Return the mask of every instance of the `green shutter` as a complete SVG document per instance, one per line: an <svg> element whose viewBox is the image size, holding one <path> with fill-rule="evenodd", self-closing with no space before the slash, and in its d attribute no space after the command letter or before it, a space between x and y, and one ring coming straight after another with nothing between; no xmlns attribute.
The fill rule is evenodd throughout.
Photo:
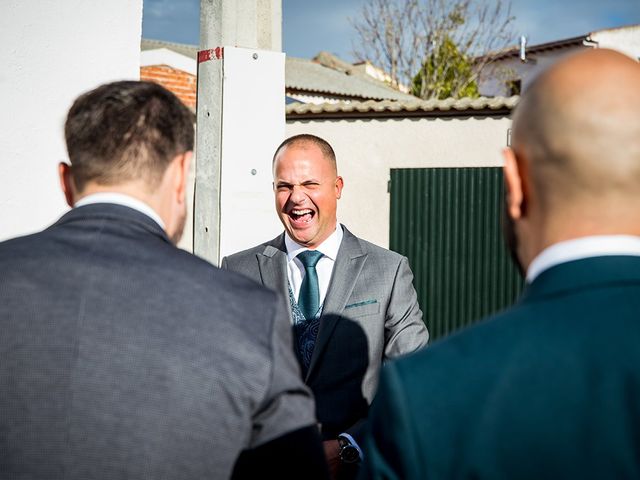
<svg viewBox="0 0 640 480"><path fill-rule="evenodd" d="M390 248L408 257L415 277L414 282L426 323L433 339L439 338L512 304L522 289L523 281L508 253L502 237L500 216L503 202L502 168L422 168L418 169L391 169L390 196L391 200Z"/></svg>

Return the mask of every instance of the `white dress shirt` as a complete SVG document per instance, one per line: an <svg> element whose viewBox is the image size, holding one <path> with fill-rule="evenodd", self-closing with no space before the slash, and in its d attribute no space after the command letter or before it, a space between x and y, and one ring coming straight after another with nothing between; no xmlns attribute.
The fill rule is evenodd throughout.
<svg viewBox="0 0 640 480"><path fill-rule="evenodd" d="M315 249L323 254L316 266L320 299L320 305L322 305L326 296L335 262L343 236L342 226L338 223L335 231L323 242ZM300 245L290 238L285 231L285 244L287 252L288 264L288 279L296 300L298 299L301 285L305 275L305 271L301 261L296 256L303 251L310 249Z"/></svg>
<svg viewBox="0 0 640 480"><path fill-rule="evenodd" d="M102 192L100 193L91 194L84 197L74 204L74 208L91 204L102 203L116 204L128 207L138 211L146 215L156 222L164 231L164 223L156 211L144 202L128 195L120 193L108 192Z"/></svg>
<svg viewBox="0 0 640 480"><path fill-rule="evenodd" d="M543 250L532 262L527 271L526 279L527 283L531 283L544 271L559 264L590 257L623 255L632 256L640 256L640 237L628 235L602 235L585 237L557 243Z"/></svg>

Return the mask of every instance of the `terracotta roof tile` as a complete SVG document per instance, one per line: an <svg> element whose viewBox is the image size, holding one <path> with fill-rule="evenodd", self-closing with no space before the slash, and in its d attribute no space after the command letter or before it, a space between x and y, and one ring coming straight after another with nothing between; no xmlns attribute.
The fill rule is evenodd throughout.
<svg viewBox="0 0 640 480"><path fill-rule="evenodd" d="M455 114L472 114L482 112L488 114L492 112L508 114L515 106L519 99L518 95L510 97L488 97L436 100L421 100L417 99L396 101L392 100L374 101L376 100L315 104L294 103L286 106L287 118L291 120L304 117L331 116L335 117L344 116L356 116L361 113L370 116L381 115L402 116L407 113L436 115L444 113Z"/></svg>

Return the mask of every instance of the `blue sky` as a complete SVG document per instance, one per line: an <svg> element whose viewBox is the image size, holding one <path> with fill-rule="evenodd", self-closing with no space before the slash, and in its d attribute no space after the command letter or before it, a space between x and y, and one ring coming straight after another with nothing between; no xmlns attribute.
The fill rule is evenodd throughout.
<svg viewBox="0 0 640 480"><path fill-rule="evenodd" d="M527 35L531 45L585 34L595 30L640 23L640 0L512 0L512 13L516 16L514 46L521 34ZM331 52L352 62L352 41L356 39L354 29L348 19L357 17L364 0L283 0L283 49L288 55L312 59L321 49ZM143 37L180 43L199 44L199 10L200 0L143 0Z"/></svg>

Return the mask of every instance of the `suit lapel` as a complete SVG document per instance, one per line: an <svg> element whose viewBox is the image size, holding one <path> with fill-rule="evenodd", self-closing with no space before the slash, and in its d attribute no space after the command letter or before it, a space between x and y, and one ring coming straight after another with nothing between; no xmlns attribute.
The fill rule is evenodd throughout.
<svg viewBox="0 0 640 480"><path fill-rule="evenodd" d="M286 254L286 248L284 244L284 233L266 245L262 253L256 254L258 261L261 279L263 285L277 292L282 292L281 299L285 301L289 318L292 318L291 306L288 300L288 280Z"/></svg>
<svg viewBox="0 0 640 480"><path fill-rule="evenodd" d="M352 292L366 260L367 256L363 251L357 238L343 226L344 235L333 270L331 279L322 309L318 334L306 379L310 377L324 349L330 338Z"/></svg>

